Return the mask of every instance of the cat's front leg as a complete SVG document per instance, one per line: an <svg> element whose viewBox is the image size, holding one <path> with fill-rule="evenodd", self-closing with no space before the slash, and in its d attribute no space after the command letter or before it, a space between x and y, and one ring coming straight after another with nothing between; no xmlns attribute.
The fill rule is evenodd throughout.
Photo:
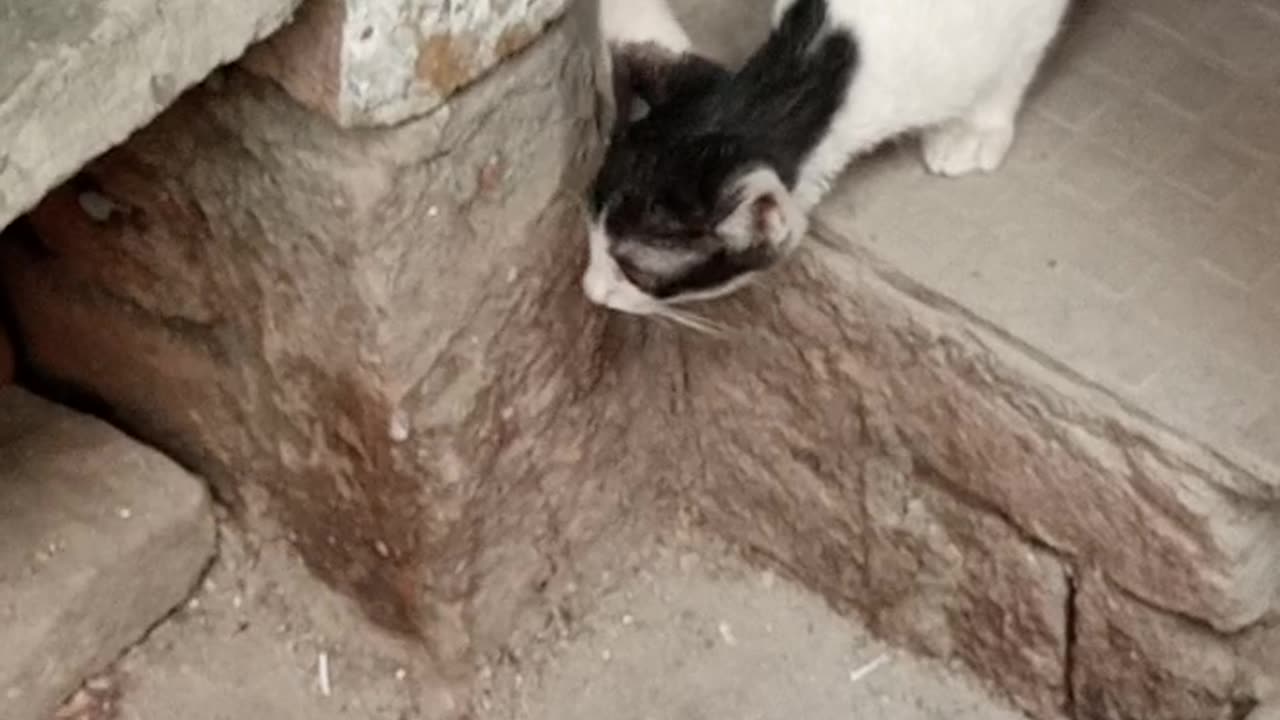
<svg viewBox="0 0 1280 720"><path fill-rule="evenodd" d="M1013 121L985 126L979 126L963 119L949 122L926 131L921 139L925 165L929 171L937 175L955 177L978 172L992 172L1001 166L1013 143L1015 132Z"/></svg>
<svg viewBox="0 0 1280 720"><path fill-rule="evenodd" d="M1002 165L1014 142L1017 119L1028 89L1044 54L1044 43L1037 42L1030 44L1012 60L985 90L980 93L975 103L960 116L925 131L922 140L924 161L929 171L940 176L955 177L977 172L992 172Z"/></svg>

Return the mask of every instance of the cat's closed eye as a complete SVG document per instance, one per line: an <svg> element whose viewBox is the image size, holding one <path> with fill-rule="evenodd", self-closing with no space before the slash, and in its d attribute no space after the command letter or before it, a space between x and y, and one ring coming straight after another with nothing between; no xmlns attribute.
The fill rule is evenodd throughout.
<svg viewBox="0 0 1280 720"><path fill-rule="evenodd" d="M628 281L644 291L652 293L657 290L661 282L658 276L641 268L634 262L624 256L615 257L619 269Z"/></svg>

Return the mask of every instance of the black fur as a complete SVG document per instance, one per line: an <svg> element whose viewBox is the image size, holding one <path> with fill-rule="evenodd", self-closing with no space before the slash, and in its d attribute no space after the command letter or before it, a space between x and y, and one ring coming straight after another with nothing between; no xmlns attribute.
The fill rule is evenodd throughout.
<svg viewBox="0 0 1280 720"><path fill-rule="evenodd" d="M827 29L827 0L797 0L762 46L736 74L692 54L675 58L641 48L618 56L615 66L615 88L618 94L618 119L606 157L591 191L591 210L597 215L606 210L608 235L641 240L649 244L704 249L711 267L693 266L684 278L672 278L650 292L659 297L715 286L744 272L759 269L776 259L753 247L741 258L715 246L714 229L733 210L738 199L725 196L725 191L737 178L761 166L772 168L787 187L793 189L802 163L821 140L844 101L857 64L857 45L850 34ZM638 94L652 107L648 115L635 122L628 122L632 98Z"/></svg>

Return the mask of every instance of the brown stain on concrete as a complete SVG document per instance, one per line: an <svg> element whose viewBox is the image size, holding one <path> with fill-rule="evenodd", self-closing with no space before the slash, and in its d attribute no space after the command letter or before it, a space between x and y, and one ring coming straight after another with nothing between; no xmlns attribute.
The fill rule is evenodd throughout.
<svg viewBox="0 0 1280 720"><path fill-rule="evenodd" d="M474 45L461 38L447 34L427 36L419 43L415 74L418 80L432 87L442 97L448 96L471 80L474 75L472 64L474 53Z"/></svg>
<svg viewBox="0 0 1280 720"><path fill-rule="evenodd" d="M539 31L522 22L509 27L500 34L495 46L495 53L496 59L503 59L513 55L527 47L539 36Z"/></svg>

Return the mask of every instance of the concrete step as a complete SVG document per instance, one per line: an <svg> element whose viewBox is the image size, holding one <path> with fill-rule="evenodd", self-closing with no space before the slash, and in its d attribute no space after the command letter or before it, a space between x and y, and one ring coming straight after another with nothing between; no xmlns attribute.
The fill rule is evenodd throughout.
<svg viewBox="0 0 1280 720"><path fill-rule="evenodd" d="M217 67L240 56L250 44L279 27L290 15L297 0L240 0L236 2L205 2L201 0L116 0L88 3L65 0L7 0L0 10L0 229L34 205L46 192L102 152L119 143L169 105L177 95Z"/></svg>
<svg viewBox="0 0 1280 720"><path fill-rule="evenodd" d="M161 454L141 445L101 421L58 407L15 387L0 388L0 649L0 716L10 720L48 720L61 702L89 675L111 662L186 598L216 549L210 499L203 484Z"/></svg>

